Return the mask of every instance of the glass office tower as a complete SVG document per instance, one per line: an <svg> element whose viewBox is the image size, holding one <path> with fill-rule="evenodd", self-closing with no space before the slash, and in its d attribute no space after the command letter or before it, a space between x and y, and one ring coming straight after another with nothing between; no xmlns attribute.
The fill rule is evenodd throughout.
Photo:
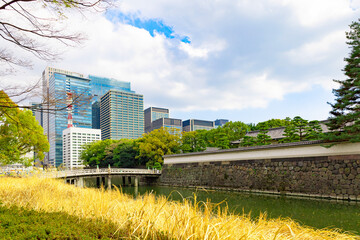
<svg viewBox="0 0 360 240"><path fill-rule="evenodd" d="M200 120L194 119L190 119L182 122L183 126L183 131L186 132L194 131L199 130L209 130L213 129L215 125L214 122L215 121Z"/></svg>
<svg viewBox="0 0 360 240"><path fill-rule="evenodd" d="M90 79L76 76L56 73L53 73L49 80L49 92L50 98L55 99L54 106L57 110L55 111L50 111L49 118L49 134L48 136L50 145L49 160L50 165L54 166L58 166L63 163L63 152L62 134L63 130L67 128L68 116L67 105L68 105L66 92L70 92L73 94L74 102L72 113L74 127L91 128L92 121L91 110L91 94Z"/></svg>
<svg viewBox="0 0 360 240"><path fill-rule="evenodd" d="M41 124L44 130L44 134L48 137L48 141L50 142L50 140L49 136L51 135L50 126L50 114L48 109L52 109L53 107L53 96L50 96L49 83L51 76L55 73L65 74L79 77L83 78L83 74L66 70L50 67L46 67L43 72L42 75L42 81L43 101L42 106L43 112ZM45 153L44 163L47 165L49 164L49 153Z"/></svg>
<svg viewBox="0 0 360 240"><path fill-rule="evenodd" d="M127 82L121 81L111 78L100 77L92 75L87 76L91 81L90 80L91 91L93 95L92 106L92 128L96 129L100 129L100 98L110 90L112 89L117 90L123 91L131 93L135 93L135 92L131 90L131 87L130 82Z"/></svg>
<svg viewBox="0 0 360 240"><path fill-rule="evenodd" d="M102 139L120 139L124 138L129 139L135 139L141 137L144 132L144 124L143 101L143 95L138 94L124 91L115 90L111 89L113 90L108 91L105 95L101 97L100 106L100 124Z"/></svg>

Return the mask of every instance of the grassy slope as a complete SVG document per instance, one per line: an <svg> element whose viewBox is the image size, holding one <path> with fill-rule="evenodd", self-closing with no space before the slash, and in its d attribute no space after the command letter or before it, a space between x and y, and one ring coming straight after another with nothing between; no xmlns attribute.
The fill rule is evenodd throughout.
<svg viewBox="0 0 360 240"><path fill-rule="evenodd" d="M226 212L219 212L214 215L211 204L199 203L193 205L187 202L181 203L167 201L166 197L156 199L152 194L135 200L117 191L106 192L102 190L92 189L82 189L67 185L60 181L34 178L23 179L15 178L0 178L0 201L6 206L18 206L44 212L62 212L77 217L74 219L100 219L111 222L117 226L122 235L127 238L154 239L360 239L356 236L344 234L331 230L317 230L303 227L291 220L284 220L280 219L270 220L261 217L255 221L251 220L248 216L238 216L230 215ZM85 231L90 228L85 226L91 222L81 221L80 234L81 228ZM104 229L104 237L113 232L113 227ZM95 236L103 231L100 228L94 232ZM203 212L199 211L199 205L204 205Z"/></svg>
<svg viewBox="0 0 360 240"><path fill-rule="evenodd" d="M112 223L107 223L101 220L83 219L63 213L58 212L48 213L25 209L14 206L9 208L0 205L0 233L1 239L71 239L104 239L121 238L121 233L117 232L117 226Z"/></svg>

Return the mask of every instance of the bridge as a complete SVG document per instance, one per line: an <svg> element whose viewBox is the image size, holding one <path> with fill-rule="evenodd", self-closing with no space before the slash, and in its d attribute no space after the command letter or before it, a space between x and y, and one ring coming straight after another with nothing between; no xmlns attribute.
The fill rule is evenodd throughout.
<svg viewBox="0 0 360 240"><path fill-rule="evenodd" d="M101 185L105 185L105 180L107 177L107 182L108 188L111 188L111 176L122 176L121 181L124 185L133 185L137 187L139 182L139 177L158 177L162 174L160 170L152 169L144 169L122 168L99 168L95 169L85 169L69 170L49 172L43 173L41 177L52 178L60 178L64 179L66 183L74 184L79 187L84 187L84 178L89 177L96 177L98 187Z"/></svg>

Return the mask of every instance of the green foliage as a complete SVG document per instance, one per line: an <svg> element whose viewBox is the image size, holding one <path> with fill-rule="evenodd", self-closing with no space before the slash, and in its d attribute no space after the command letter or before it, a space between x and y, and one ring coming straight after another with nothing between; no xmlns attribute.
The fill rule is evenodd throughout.
<svg viewBox="0 0 360 240"><path fill-rule="evenodd" d="M263 145L267 145L271 144L272 140L270 136L267 135L267 132L269 132L265 130L261 130L256 137L246 136L243 137L241 141L240 146L245 147Z"/></svg>
<svg viewBox="0 0 360 240"><path fill-rule="evenodd" d="M268 131L264 130L261 130L258 134L256 138L256 145L267 145L271 144L271 140L272 140L270 136L268 135L267 134Z"/></svg>
<svg viewBox="0 0 360 240"><path fill-rule="evenodd" d="M181 142L181 151L182 149L183 153L196 152L200 152L205 150L206 148L206 143L204 137L204 135L202 131L193 131L191 132L184 132L182 133Z"/></svg>
<svg viewBox="0 0 360 240"><path fill-rule="evenodd" d="M217 147L221 149L229 149L230 147L230 143L229 136L224 132L218 132L215 136L216 142L215 140L216 146Z"/></svg>
<svg viewBox="0 0 360 240"><path fill-rule="evenodd" d="M259 122L255 127L254 130L266 130L272 128L280 127L284 127L290 125L291 119L289 118L285 118L287 119L271 119L263 122Z"/></svg>
<svg viewBox="0 0 360 240"><path fill-rule="evenodd" d="M4 91L0 91L0 164L23 163L21 164L29 165L33 159L31 158L27 158L23 155L32 151L33 151L41 161L44 157L44 152L49 152L49 144L46 137L43 133L43 129L38 123L30 110L22 110L17 107Z"/></svg>
<svg viewBox="0 0 360 240"><path fill-rule="evenodd" d="M333 80L341 85L338 89L334 89L333 92L336 97L334 104L330 104L332 108L330 115L329 122L327 125L331 131L324 136L325 140L336 142L341 141L360 142L360 67L359 69L360 61L360 22L353 22L350 26L350 31L346 33L347 43L351 51L348 57L344 59L346 61L346 65L343 70L348 79L342 81L338 80Z"/></svg>
<svg viewBox="0 0 360 240"><path fill-rule="evenodd" d="M306 140L319 140L323 138L322 127L321 129L320 122L316 120L309 122L305 129L306 133Z"/></svg>
<svg viewBox="0 0 360 240"><path fill-rule="evenodd" d="M124 139L114 144L115 145L116 145L112 153L114 165L116 167L124 168L133 167L140 165L141 165L141 161L140 163L136 158L138 154L138 148L137 144L135 140L130 140Z"/></svg>
<svg viewBox="0 0 360 240"><path fill-rule="evenodd" d="M238 140L245 136L246 132L248 132L250 129L249 125L239 121L235 122L230 121L220 127L207 131L204 132L205 137L204 138L205 142L208 147L217 147L223 149L227 149L233 147L235 147L230 144L232 141Z"/></svg>
<svg viewBox="0 0 360 240"><path fill-rule="evenodd" d="M146 164L147 167L152 168L154 167L156 162L163 164L163 160L162 156L171 154L180 153L180 135L173 135L163 128L160 129L156 129L149 133L143 135L143 137L138 141L139 147L139 155L136 157L139 159L146 159L147 163Z"/></svg>
<svg viewBox="0 0 360 240"><path fill-rule="evenodd" d="M319 121L310 121L300 118L302 117L296 116L290 121L290 125L286 126L284 136L285 136L281 141L282 143L293 142L309 140L318 140L322 138L322 129L320 125Z"/></svg>
<svg viewBox="0 0 360 240"><path fill-rule="evenodd" d="M92 167L96 167L97 165L100 167L106 167L110 164L113 165L109 162L111 161L111 156L109 156L109 152L107 151L111 145L112 144L116 142L116 140L105 139L107 140L93 142L85 145L83 147L83 151L81 152L80 159L83 160L84 165Z"/></svg>
<svg viewBox="0 0 360 240"><path fill-rule="evenodd" d="M244 147L255 146L257 145L257 142L255 137L248 136L244 136L241 141L240 146Z"/></svg>
<svg viewBox="0 0 360 240"><path fill-rule="evenodd" d="M50 213L41 212L15 207L8 208L0 205L0 233L1 239L48 239L117 239L123 236L124 234L116 225L112 223L94 219L83 219L63 213L58 212Z"/></svg>

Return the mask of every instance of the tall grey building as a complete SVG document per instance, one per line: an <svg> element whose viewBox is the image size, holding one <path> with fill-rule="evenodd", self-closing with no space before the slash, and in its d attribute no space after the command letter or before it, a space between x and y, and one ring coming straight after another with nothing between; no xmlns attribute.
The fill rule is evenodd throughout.
<svg viewBox="0 0 360 240"><path fill-rule="evenodd" d="M160 118L152 122L150 132L156 129L162 128L166 129L172 134L181 133L182 131L182 121L181 119L167 118Z"/></svg>
<svg viewBox="0 0 360 240"><path fill-rule="evenodd" d="M125 91L115 90L113 89L108 91L105 95L101 97L100 106L100 126L102 137L102 139L120 139L124 138L131 139L136 139L142 136L144 132L144 123L143 100L143 95Z"/></svg>
<svg viewBox="0 0 360 240"><path fill-rule="evenodd" d="M163 108L154 107L150 107L145 110L144 111L144 115L145 133L151 132L152 130L152 122L158 119L163 118L169 118L169 109Z"/></svg>

